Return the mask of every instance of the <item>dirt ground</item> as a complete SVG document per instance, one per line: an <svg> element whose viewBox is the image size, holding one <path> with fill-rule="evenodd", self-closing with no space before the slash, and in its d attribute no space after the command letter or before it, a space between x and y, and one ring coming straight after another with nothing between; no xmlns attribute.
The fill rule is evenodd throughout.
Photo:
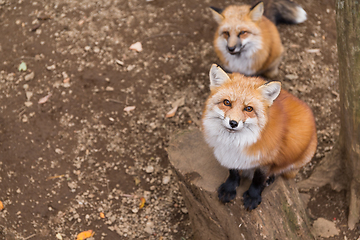
<svg viewBox="0 0 360 240"><path fill-rule="evenodd" d="M90 229L95 232L94 239L191 239L191 224L174 173L169 164L166 150L171 134L182 129L198 128L204 102L209 92L208 72L212 63L219 63L211 44L216 25L209 10L209 6L223 7L239 1L189 0L170 1L162 0L77 0L0 0L0 128L0 199L6 208L0 212L0 239L75 239L78 233ZM318 132L318 149L313 161L298 175L297 180L308 177L312 170L332 147L339 131L339 106L335 11L335 0L296 0L308 12L308 21L299 25L280 25L279 30L286 50L277 79L282 81L283 87L309 104L315 113ZM312 191L308 205L311 220L321 217L334 221L341 234L331 239L358 239L360 230L348 231L346 226L347 206L345 192L335 193L328 186ZM172 109L172 104L183 97L186 102L179 107L174 117L166 118L166 113ZM143 50L139 53L128 48L136 42L141 42ZM18 70L23 61L27 69ZM144 207L140 206L143 197L146 201Z"/></svg>

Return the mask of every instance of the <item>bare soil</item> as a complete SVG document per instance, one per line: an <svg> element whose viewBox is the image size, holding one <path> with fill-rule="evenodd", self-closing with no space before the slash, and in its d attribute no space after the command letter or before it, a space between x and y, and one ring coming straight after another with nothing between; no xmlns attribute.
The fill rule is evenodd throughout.
<svg viewBox="0 0 360 240"><path fill-rule="evenodd" d="M171 1L161 0L98 0L40 0L36 1L14 0L0 0L0 139L0 199L6 208L0 212L0 239L75 239L78 233L91 229L95 232L94 239L191 239L191 226L175 175L169 164L166 150L169 138L175 131L192 128L198 128L204 102L209 92L208 72L212 63L219 63L211 44L216 26L208 6L224 7L238 1L188 0ZM299 25L280 25L279 30L286 50L277 80L282 81L283 87L309 104L315 113L318 132L318 149L313 161L298 175L297 180L308 177L312 170L333 146L339 131L339 104L335 12L335 0L296 0L308 12L308 21ZM332 239L357 239L360 230L347 231L346 222L347 211L346 192L335 193L328 187L310 191L308 208L313 221L320 216L335 222L341 233ZM179 107L174 117L166 118L166 113L172 109L172 103L184 97L186 103ZM143 50L139 52L128 49L134 42L141 42ZM23 61L27 66L26 71L19 71L19 66ZM146 199L145 207L140 207L141 197ZM128 112L124 107L136 107Z"/></svg>

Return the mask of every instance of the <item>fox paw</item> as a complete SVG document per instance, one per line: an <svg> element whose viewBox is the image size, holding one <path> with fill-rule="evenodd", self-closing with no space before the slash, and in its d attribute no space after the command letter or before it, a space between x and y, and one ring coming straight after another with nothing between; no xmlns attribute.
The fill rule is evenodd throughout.
<svg viewBox="0 0 360 240"><path fill-rule="evenodd" d="M236 187L235 189L231 188L229 188L229 185L225 183L223 183L218 189L218 197L220 201L224 203L229 202L234 199L235 199L236 195Z"/></svg>
<svg viewBox="0 0 360 240"><path fill-rule="evenodd" d="M261 203L262 199L260 194L250 194L249 190L243 194L244 208L250 211L254 209Z"/></svg>

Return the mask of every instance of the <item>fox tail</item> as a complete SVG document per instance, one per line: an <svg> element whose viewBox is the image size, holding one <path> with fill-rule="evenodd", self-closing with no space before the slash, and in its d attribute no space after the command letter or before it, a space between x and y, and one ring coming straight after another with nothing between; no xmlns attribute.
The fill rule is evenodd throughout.
<svg viewBox="0 0 360 240"><path fill-rule="evenodd" d="M265 16L274 23L276 24L280 23L297 24L304 22L307 18L307 14L303 8L298 4L290 0L261 0L264 4L264 16ZM257 5L256 3L254 6Z"/></svg>

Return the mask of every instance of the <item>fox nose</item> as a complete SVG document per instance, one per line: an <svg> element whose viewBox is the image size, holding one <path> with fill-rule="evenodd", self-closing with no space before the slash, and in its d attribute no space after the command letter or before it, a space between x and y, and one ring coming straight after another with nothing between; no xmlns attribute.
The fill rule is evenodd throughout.
<svg viewBox="0 0 360 240"><path fill-rule="evenodd" d="M229 52L231 52L235 51L236 47L237 46L231 46L233 47L227 46Z"/></svg>
<svg viewBox="0 0 360 240"><path fill-rule="evenodd" d="M232 128L236 128L238 126L238 122L234 120L230 120L229 123L229 124Z"/></svg>

